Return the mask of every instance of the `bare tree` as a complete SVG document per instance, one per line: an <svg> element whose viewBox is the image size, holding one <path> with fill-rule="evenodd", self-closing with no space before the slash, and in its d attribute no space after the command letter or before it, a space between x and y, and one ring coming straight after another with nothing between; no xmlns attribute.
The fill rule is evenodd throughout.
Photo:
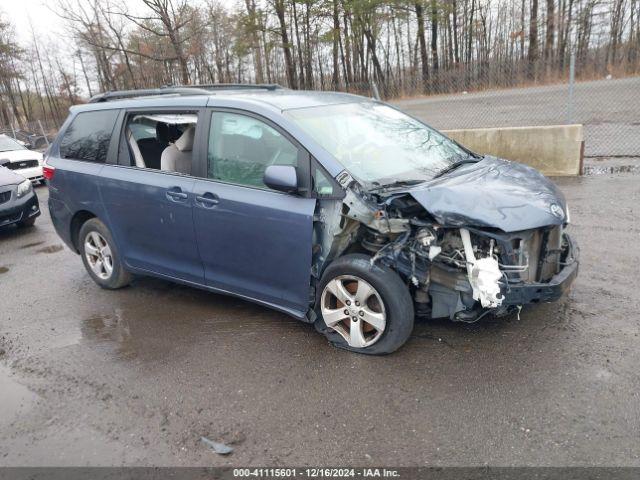
<svg viewBox="0 0 640 480"><path fill-rule="evenodd" d="M528 61L529 76L532 77L535 75L535 68L538 57L538 0L531 0L531 7L529 25L529 38Z"/></svg>
<svg viewBox="0 0 640 480"><path fill-rule="evenodd" d="M549 64L553 56L556 26L555 25L555 0L546 0L546 33L545 38L544 57L545 61Z"/></svg>
<svg viewBox="0 0 640 480"><path fill-rule="evenodd" d="M196 11L188 5L187 0L141 0L150 10L149 16L139 16L128 12L126 5L122 5L117 13L124 16L140 28L158 37L167 37L175 53L174 58L178 61L181 74L181 82L186 85L190 83L188 59L185 49L185 45L190 38L182 35L183 28L190 23L194 22Z"/></svg>
<svg viewBox="0 0 640 480"><path fill-rule="evenodd" d="M426 39L424 25L424 12L422 3L416 2L414 5L417 22L417 36L420 48L420 56L422 76L422 81L425 89L429 80L429 69L427 49Z"/></svg>
<svg viewBox="0 0 640 480"><path fill-rule="evenodd" d="M285 0L270 0L271 5L274 10L278 20L279 26L279 31L284 58L288 85L292 88L297 88L298 86L294 63L291 51L291 45L289 39L289 35L287 27L287 22L285 14Z"/></svg>

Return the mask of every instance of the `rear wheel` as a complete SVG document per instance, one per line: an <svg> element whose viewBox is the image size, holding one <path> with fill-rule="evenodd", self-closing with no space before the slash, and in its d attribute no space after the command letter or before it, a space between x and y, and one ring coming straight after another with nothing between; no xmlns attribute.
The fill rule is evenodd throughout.
<svg viewBox="0 0 640 480"><path fill-rule="evenodd" d="M91 218L81 226L78 239L79 250L86 269L94 281L103 288L110 289L117 289L128 285L131 280L131 275L124 268L108 228L97 218Z"/></svg>
<svg viewBox="0 0 640 480"><path fill-rule="evenodd" d="M406 342L412 332L414 321L413 303L408 288L394 271L385 266L371 265L369 256L357 254L343 256L332 263L325 271L321 280L317 304L319 317L316 321L316 328L324 334L336 346L360 353L369 354L387 354L396 350Z"/></svg>

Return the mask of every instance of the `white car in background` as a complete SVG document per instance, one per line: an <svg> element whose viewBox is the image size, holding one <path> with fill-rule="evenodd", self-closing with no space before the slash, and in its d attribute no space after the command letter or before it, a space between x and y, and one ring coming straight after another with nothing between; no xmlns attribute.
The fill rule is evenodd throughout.
<svg viewBox="0 0 640 480"><path fill-rule="evenodd" d="M42 153L28 149L18 141L6 135L0 133L0 160L9 160L9 163L4 166L25 177L32 181L32 183L39 182L44 182L43 171L43 157Z"/></svg>

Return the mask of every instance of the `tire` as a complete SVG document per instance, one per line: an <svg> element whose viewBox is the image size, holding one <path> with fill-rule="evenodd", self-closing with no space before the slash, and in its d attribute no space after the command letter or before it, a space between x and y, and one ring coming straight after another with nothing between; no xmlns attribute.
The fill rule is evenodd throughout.
<svg viewBox="0 0 640 480"><path fill-rule="evenodd" d="M328 266L323 274L317 291L316 306L317 319L314 324L317 330L325 335L334 346L362 354L381 355L392 353L402 346L408 339L412 332L414 324L414 308L409 289L396 272L385 266L379 265L371 265L371 257L361 254L349 254L337 259ZM341 284L350 295L343 303L334 292ZM356 301L364 299L365 306ZM368 288L373 288L373 293L369 293ZM359 295L361 285L363 294ZM347 295L342 290L341 295ZM372 324L367 323L371 318ZM337 321L341 317L347 317Z"/></svg>
<svg viewBox="0 0 640 480"><path fill-rule="evenodd" d="M84 223L80 229L78 236L77 243L85 268L93 280L101 287L107 289L118 289L128 285L132 278L130 273L125 270L113 239L107 227L98 218L91 218Z"/></svg>
<svg viewBox="0 0 640 480"><path fill-rule="evenodd" d="M22 228L29 228L34 226L36 219L36 217L33 217L19 222L18 225Z"/></svg>

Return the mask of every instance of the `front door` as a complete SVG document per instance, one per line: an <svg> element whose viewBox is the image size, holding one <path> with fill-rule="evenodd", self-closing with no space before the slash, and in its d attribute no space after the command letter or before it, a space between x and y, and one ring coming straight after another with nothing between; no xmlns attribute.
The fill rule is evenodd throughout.
<svg viewBox="0 0 640 480"><path fill-rule="evenodd" d="M212 113L208 145L206 179L197 179L194 188L194 217L198 246L202 260L207 285L279 307L301 316L306 312L309 302L310 273L312 257L312 234L315 199L271 190L261 182L267 165L292 165L297 167L302 185L308 168L308 154L277 128L258 117L226 111L217 111Z"/></svg>

